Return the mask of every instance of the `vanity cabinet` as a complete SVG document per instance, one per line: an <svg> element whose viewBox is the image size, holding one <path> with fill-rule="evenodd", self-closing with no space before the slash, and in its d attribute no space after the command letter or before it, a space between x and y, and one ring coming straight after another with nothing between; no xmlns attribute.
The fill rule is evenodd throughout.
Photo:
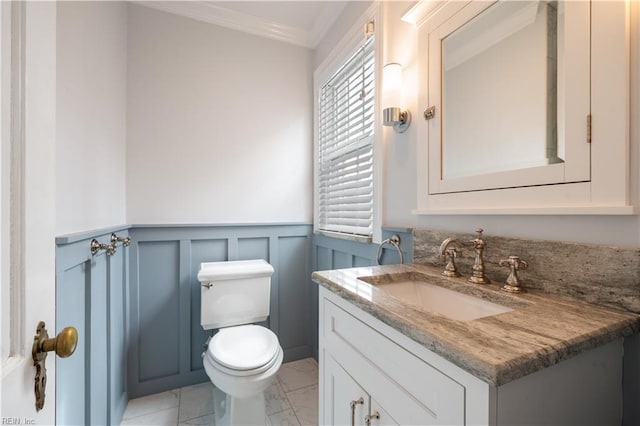
<svg viewBox="0 0 640 426"><path fill-rule="evenodd" d="M379 418L370 420L372 425L392 424L415 425L464 424L466 407L465 400L465 385L434 367L423 359L369 326L356 317L350 307L321 288L320 295L320 396L320 424L329 425L351 424L351 402L363 397L363 403L355 406L354 424L363 424L367 415L379 414ZM461 371L471 390L480 391L484 387L481 381L466 373ZM487 416L485 411L476 415Z"/></svg>
<svg viewBox="0 0 640 426"><path fill-rule="evenodd" d="M500 386L494 386L481 380L420 344L407 337L411 330L398 331L351 303L321 286L319 292L319 361L320 373L319 396L319 425L365 425L367 417L379 413L378 419L369 417L371 425L498 425L553 424L574 425L621 424L622 339L589 351L550 367ZM432 346L437 346L439 341L433 341ZM351 410L352 401L354 405L353 417Z"/></svg>

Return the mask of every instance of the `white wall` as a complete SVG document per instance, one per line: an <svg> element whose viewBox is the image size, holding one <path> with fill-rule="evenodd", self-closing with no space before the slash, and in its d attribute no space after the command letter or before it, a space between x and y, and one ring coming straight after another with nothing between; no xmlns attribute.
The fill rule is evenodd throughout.
<svg viewBox="0 0 640 426"><path fill-rule="evenodd" d="M126 8L125 2L57 2L57 144L56 148L57 160L56 175L57 235L125 224L125 159L126 125Z"/></svg>
<svg viewBox="0 0 640 426"><path fill-rule="evenodd" d="M130 4L128 9L127 166L127 218L129 223L201 223L310 222L312 217L312 75L310 50Z"/></svg>

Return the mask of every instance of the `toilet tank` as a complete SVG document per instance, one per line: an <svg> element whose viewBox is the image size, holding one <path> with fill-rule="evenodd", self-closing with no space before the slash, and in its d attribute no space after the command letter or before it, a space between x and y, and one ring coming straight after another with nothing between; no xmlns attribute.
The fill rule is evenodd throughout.
<svg viewBox="0 0 640 426"><path fill-rule="evenodd" d="M271 277L275 269L264 260L254 260L201 263L197 278L201 284L201 325L205 330L237 325L249 324L266 320L270 311L270 297Z"/></svg>

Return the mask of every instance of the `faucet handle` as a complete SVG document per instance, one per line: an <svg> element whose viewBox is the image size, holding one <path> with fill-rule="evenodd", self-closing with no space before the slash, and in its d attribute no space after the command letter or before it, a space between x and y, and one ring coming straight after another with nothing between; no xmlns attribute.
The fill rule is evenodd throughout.
<svg viewBox="0 0 640 426"><path fill-rule="evenodd" d="M517 272L521 269L527 269L529 265L526 261L522 260L519 256L510 255L508 259L504 259L499 261L499 265L505 267L510 267L510 273L507 279L505 285L500 289L507 292L520 293L524 293L527 291L521 287L521 283Z"/></svg>
<svg viewBox="0 0 640 426"><path fill-rule="evenodd" d="M482 238L483 234L483 229L481 228L477 228L476 230L476 234L475 238L472 239L467 242L468 245L473 246L474 249L483 249L486 245Z"/></svg>

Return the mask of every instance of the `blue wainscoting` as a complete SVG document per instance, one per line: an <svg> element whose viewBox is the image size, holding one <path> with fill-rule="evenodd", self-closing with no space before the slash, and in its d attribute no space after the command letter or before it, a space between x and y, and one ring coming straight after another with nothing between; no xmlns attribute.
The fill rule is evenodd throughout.
<svg viewBox="0 0 640 426"><path fill-rule="evenodd" d="M74 355L66 359L57 358L56 399L56 424L118 424L129 399L209 380L202 366L202 346L209 334L200 327L200 287L197 277L199 263L207 261L265 259L274 266L271 296L271 315L266 325L276 333L285 352L285 362L317 354L317 286L310 281L311 270L334 269L375 264L378 246L313 234L310 224L268 224L264 225L145 225L125 226L56 238L56 332L68 325L76 326L79 333L79 344ZM119 243L117 252L111 257L102 251L92 257L89 243L94 237L102 243L109 243L110 232L132 237L132 244L126 249ZM383 230L383 239L394 233L400 235L406 263L412 260L412 235L409 229L387 228ZM399 259L393 247L386 246L382 258L384 264L397 263Z"/></svg>
<svg viewBox="0 0 640 426"><path fill-rule="evenodd" d="M56 331L49 330L50 337L66 326L75 326L78 332L78 345L74 354L66 360L55 356L56 368L56 424L65 425L91 424L96 425L119 423L127 403L126 377L127 373L125 356L127 339L126 298L128 282L128 249L118 245L116 253L108 257L103 250L93 256L90 251L90 241L94 238L108 244L111 232L117 232L119 236L126 236L128 227L122 227L56 238Z"/></svg>
<svg viewBox="0 0 640 426"><path fill-rule="evenodd" d="M313 238L312 259L312 267L313 271L376 265L376 259L378 248L377 244L360 242L338 238L330 237L325 235L315 234ZM411 263L413 259L413 236L412 229L406 228L393 228L389 227L382 230L382 241L394 234L400 236L400 247L403 253L404 263ZM318 292L317 285L312 285L311 301L312 317L314 322L312 327L313 337L313 353L316 360L318 356L318 326L317 322L318 316ZM400 263L400 259L395 248L389 245L384 245L381 256L381 264L395 264Z"/></svg>
<svg viewBox="0 0 640 426"><path fill-rule="evenodd" d="M313 270L321 270L336 269L375 265L378 248L378 244L360 242L317 234L313 238ZM383 228L382 239L384 240L395 234L400 237L400 244L405 263L412 263L413 246L412 230L408 228ZM387 244L382 247L381 264L395 264L401 262L395 248Z"/></svg>
<svg viewBox="0 0 640 426"><path fill-rule="evenodd" d="M200 262L258 259L265 259L274 266L271 295L271 315L266 325L276 333L284 350L285 362L311 356L314 348L313 331L314 322L310 312L312 285L310 279L312 226L307 224L277 224L273 225L218 225L134 226L129 230L133 240L130 250L130 276L129 307L128 387L129 397L133 398L208 380L202 364L202 347L210 333L200 327L200 283L196 280Z"/></svg>

